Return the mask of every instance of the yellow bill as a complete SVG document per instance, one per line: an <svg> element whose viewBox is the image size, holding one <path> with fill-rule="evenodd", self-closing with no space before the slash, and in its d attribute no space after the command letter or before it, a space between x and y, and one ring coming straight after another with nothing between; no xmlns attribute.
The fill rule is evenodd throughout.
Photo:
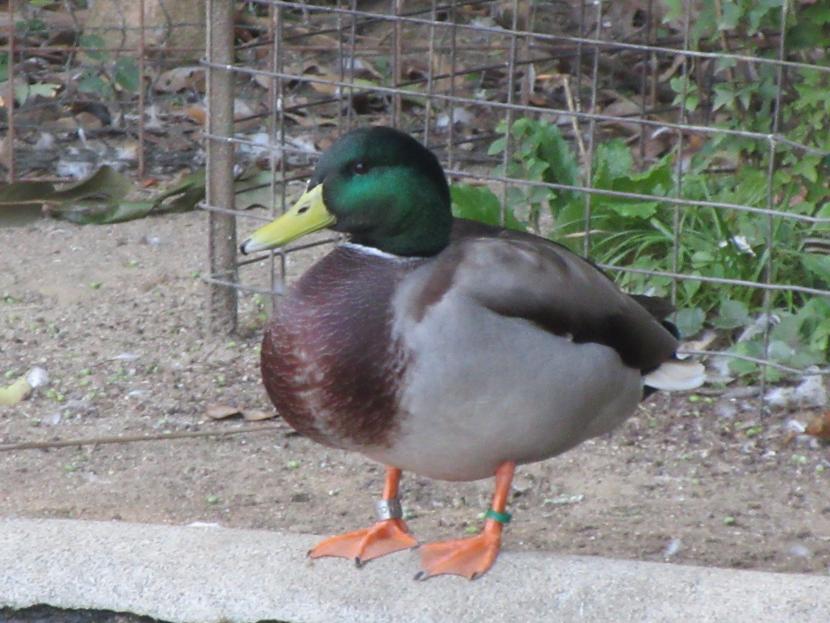
<svg viewBox="0 0 830 623"><path fill-rule="evenodd" d="M326 208L323 198L323 184L318 184L313 189L306 191L288 211L270 223L258 229L246 240L242 244L240 248L243 254L269 249L282 246L305 235L329 226L335 223L336 219Z"/></svg>

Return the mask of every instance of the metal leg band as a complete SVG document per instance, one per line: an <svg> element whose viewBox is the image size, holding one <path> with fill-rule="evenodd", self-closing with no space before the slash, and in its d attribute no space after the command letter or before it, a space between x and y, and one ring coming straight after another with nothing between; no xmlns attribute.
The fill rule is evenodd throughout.
<svg viewBox="0 0 830 623"><path fill-rule="evenodd" d="M391 498L389 499L381 499L376 502L376 513L379 521L382 521L392 519L401 519L403 516L402 507L399 498Z"/></svg>

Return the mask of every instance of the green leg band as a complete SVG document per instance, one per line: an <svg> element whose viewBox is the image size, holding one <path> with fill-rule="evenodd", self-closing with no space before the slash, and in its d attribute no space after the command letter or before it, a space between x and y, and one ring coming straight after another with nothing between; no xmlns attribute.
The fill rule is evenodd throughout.
<svg viewBox="0 0 830 623"><path fill-rule="evenodd" d="M491 508L486 511L485 515L485 519L491 519L502 524L507 524L511 521L512 515L506 512L499 512L494 510Z"/></svg>

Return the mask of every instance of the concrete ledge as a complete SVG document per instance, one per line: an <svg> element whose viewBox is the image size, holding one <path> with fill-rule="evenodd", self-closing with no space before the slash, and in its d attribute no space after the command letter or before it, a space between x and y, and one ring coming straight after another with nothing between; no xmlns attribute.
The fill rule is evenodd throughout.
<svg viewBox="0 0 830 623"><path fill-rule="evenodd" d="M417 555L408 551L377 560L358 570L346 560L327 559L311 562L304 556L316 537L204 527L177 527L103 522L0 519L0 606L20 608L41 604L70 609L103 609L131 612L180 623L254 622L264 619L297 622L487 621L646 622L730 621L739 622L830 621L830 579L818 576L790 575L558 555L546 552L505 552L491 572L475 583L453 577L435 578L422 583L411 580L417 569Z"/></svg>

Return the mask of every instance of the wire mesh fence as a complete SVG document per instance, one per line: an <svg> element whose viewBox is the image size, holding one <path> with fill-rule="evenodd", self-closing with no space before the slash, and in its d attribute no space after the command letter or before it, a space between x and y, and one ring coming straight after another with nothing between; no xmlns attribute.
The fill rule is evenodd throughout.
<svg viewBox="0 0 830 623"><path fill-rule="evenodd" d="M203 3L162 0L101 0L92 7L83 0L56 2L25 2L9 0L0 12L0 39L5 49L0 50L0 111L4 137L0 151L0 166L8 183L21 179L67 181L86 177L103 165L135 173L141 178L148 174L163 175L179 170L183 163L203 163L201 143L194 124L176 122L202 119L201 95L204 91L204 70L197 65L204 52L205 14Z"/></svg>
<svg viewBox="0 0 830 623"><path fill-rule="evenodd" d="M711 377L717 382L740 376L758 380L762 396L768 381L826 372L827 335L830 324L827 191L821 179L830 145L821 93L830 79L820 18L810 3L769 2L759 6L642 0L622 3L600 2L463 1L299 2L265 0L246 3L248 26L257 25L230 62L220 61L209 46L207 64L213 74L232 73L234 93L224 95L228 111L252 84L268 92L259 127L208 133L207 141L235 145L236 156L208 174L230 176L233 162L257 162L268 174L272 204L278 212L301 188L317 156L339 133L369 123L394 125L415 135L439 155L451 182L455 214L512 223L561 242L594 259L630 291L669 296L678 309L676 320L690 340L687 351L709 356ZM294 250L239 262L226 253L224 266L208 278L217 290L240 290L245 298L282 290ZM208 209L247 230L268 216L239 195L236 203L208 201ZM231 327L235 318L225 310L218 322Z"/></svg>

